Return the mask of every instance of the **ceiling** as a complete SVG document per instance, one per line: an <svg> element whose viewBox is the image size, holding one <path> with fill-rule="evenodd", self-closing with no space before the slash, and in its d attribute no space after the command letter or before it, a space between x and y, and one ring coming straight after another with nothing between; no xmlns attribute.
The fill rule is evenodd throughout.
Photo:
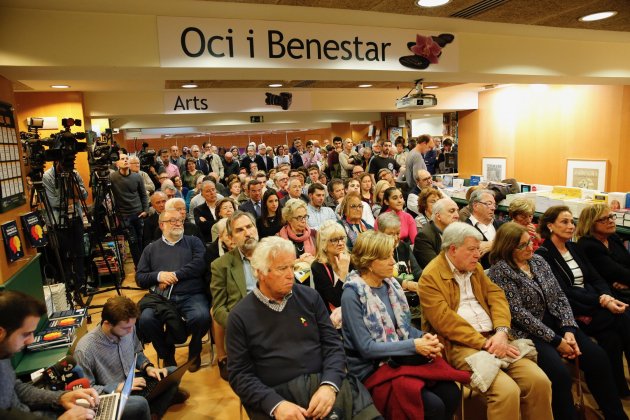
<svg viewBox="0 0 630 420"><path fill-rule="evenodd" d="M186 16L314 22L381 27L420 28L458 32L482 33L488 27L496 28L498 34L593 40L618 38L620 42L630 42L630 0L453 0L445 6L429 9L416 7L413 0L232 0L228 1L186 0L56 0L0 0L0 40L4 24L12 19L10 14L3 15L2 7L40 11L50 15L50 21L61 22L66 14L85 14L86 19L47 27L46 34L51 36L46 48L68 47L58 55L69 58L53 65L40 65L37 61L38 54L30 52L35 63L15 65L0 58L0 74L12 81L16 92L36 92L51 91L50 84L68 84L75 90L84 92L87 110L92 116L115 119L120 126L137 128L190 127L191 132L220 131L249 129L239 123L235 115L226 115L224 119L237 122L227 123L218 115L162 115L162 110L140 113L132 110L132 92L139 92L137 96L161 102L164 92L180 90L183 83L194 81L200 90L264 92L270 83L283 83L283 88L295 91L344 91L351 95L362 95L367 89L358 89L358 84L371 84L370 90L386 92L388 105L414 87L414 79L419 75L401 72L369 72L274 69L162 68L155 61L143 66L118 64L119 58L135 54L133 38L128 41L116 36L118 28L99 25L98 17L118 15L141 16L153 19L157 16ZM464 92L479 92L483 86L501 83L546 83L543 77L515 77L510 72L487 79L480 69L479 73L424 73L424 86L435 85L440 102L442 93L454 95ZM277 114L297 115L291 123L291 130L309 127L317 128L334 121L335 114L343 121L364 120L367 112L388 111L393 109L363 109L363 114L352 115L351 109L335 102L336 107L311 113L313 118L291 111L265 116L268 131L288 126L287 119ZM577 20L580 16L604 10L618 10L618 15L600 22L582 23ZM99 55L98 43L108 39L117 46L119 55L109 53L107 64L93 57ZM72 46L83 33L94 45L93 50L71 51ZM121 112L99 113L98 105L117 101L120 105ZM422 112L435 115L445 111L434 107ZM28 32L13 31L12 36L28 37ZM153 33L144 31L139 37L154 37ZM21 27L28 28L32 23L24 20ZM12 42L5 35L3 42ZM574 82L567 77L565 84ZM573 29L595 29L579 31Z"/></svg>
<svg viewBox="0 0 630 420"><path fill-rule="evenodd" d="M621 31L630 31L630 2L626 0L483 0L453 0L442 7L426 8L417 7L412 0L259 0L255 1L245 0L225 0L230 3L249 3L354 10L435 17L468 19L479 21L567 28ZM607 10L619 11L617 15L609 19L588 23L578 21L581 16Z"/></svg>

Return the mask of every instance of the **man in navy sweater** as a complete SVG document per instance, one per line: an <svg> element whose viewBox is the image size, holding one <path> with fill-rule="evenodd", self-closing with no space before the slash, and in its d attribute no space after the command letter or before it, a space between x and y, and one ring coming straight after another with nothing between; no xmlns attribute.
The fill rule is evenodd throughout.
<svg viewBox="0 0 630 420"><path fill-rule="evenodd" d="M241 400L251 419L268 418L327 418L333 410L344 418L376 418L380 416L373 405L369 394L358 381L351 385L345 374L345 356L339 335L331 324L326 308L318 293L309 287L295 284L293 266L296 259L294 246L290 241L276 236L264 238L258 245L251 258L251 264L258 281L257 287L240 301L229 314L227 332L228 368L230 385Z"/></svg>
<svg viewBox="0 0 630 420"><path fill-rule="evenodd" d="M186 321L187 331L192 335L189 346L189 360L196 359L189 369L192 372L199 370L202 339L210 327L210 307L207 295L208 286L204 279L204 274L208 265L205 259L205 248L201 240L195 236L184 236L184 219L178 211L169 210L161 213L159 217L159 224L162 231L162 238L151 243L143 251L136 274L136 281L140 287L151 289L151 293L160 293L174 304L179 312ZM164 359L166 366L175 366L174 353L174 344L166 340L163 320L157 317L153 309L149 308L143 310L140 316L138 328L143 338L148 342L152 342L159 358Z"/></svg>

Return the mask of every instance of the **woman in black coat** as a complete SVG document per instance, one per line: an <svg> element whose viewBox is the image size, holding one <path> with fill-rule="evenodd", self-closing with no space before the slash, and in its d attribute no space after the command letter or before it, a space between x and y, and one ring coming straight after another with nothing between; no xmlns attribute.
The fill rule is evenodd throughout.
<svg viewBox="0 0 630 420"><path fill-rule="evenodd" d="M256 221L259 239L270 236L275 236L282 227L281 206L277 192L273 189L267 189L263 195L262 202L261 216Z"/></svg>
<svg viewBox="0 0 630 420"><path fill-rule="evenodd" d="M623 353L630 356L630 316L626 313L627 305L613 297L609 286L593 267L578 245L571 241L574 231L573 216L567 206L552 206L539 219L538 230L544 241L536 252L547 261L569 301L575 318L582 330L590 336L594 337L600 346L605 349L609 357L618 392L621 397L630 396L630 391L624 374Z"/></svg>

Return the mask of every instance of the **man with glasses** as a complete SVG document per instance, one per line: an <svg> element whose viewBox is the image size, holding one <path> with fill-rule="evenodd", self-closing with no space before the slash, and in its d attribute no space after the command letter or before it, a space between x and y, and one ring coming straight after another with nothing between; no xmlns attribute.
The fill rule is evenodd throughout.
<svg viewBox="0 0 630 420"><path fill-rule="evenodd" d="M495 219L496 204L493 191L485 189L478 189L473 192L470 197L470 203L472 210L470 218L465 221L476 228L483 236L480 246L481 257L480 262L485 270L490 267L489 256L489 252L492 246L493 241L496 235L496 231L499 227L502 224Z"/></svg>
<svg viewBox="0 0 630 420"><path fill-rule="evenodd" d="M308 191L309 202L307 203L308 224L311 229L318 230L321 225L327 220L337 221L337 218L334 212L331 208L324 206L325 194L325 188L322 184L314 183L309 186Z"/></svg>
<svg viewBox="0 0 630 420"><path fill-rule="evenodd" d="M281 171L277 171L274 177L274 182L276 191L279 199L281 199L288 195L287 186L288 188L288 182L289 178L288 175Z"/></svg>
<svg viewBox="0 0 630 420"><path fill-rule="evenodd" d="M222 180L224 177L224 168L223 163L219 155L215 154L213 147L210 142L203 142L204 152L203 156L207 163L208 164L210 173L214 173L218 176L218 180Z"/></svg>
<svg viewBox="0 0 630 420"><path fill-rule="evenodd" d="M140 169L140 162L137 156L134 155L129 157L129 167L132 172L137 173L141 176L144 182L146 191L149 196L155 192L155 184L152 179L150 175Z"/></svg>
<svg viewBox="0 0 630 420"><path fill-rule="evenodd" d="M129 157L125 154L120 154L119 159L116 164L119 170L110 173L111 187L119 214L118 215L122 220L123 225L127 228L129 246L135 266L137 267L140 257L142 248L143 220L148 214L148 209L149 205L148 198L142 177L137 173L131 172L129 164Z"/></svg>
<svg viewBox="0 0 630 420"><path fill-rule="evenodd" d="M414 218L418 213L418 198L421 192L424 188L433 187L433 183L432 176L428 171L424 169L417 170L416 179L416 184L414 188L410 191L407 200L407 209L414 213Z"/></svg>
<svg viewBox="0 0 630 420"><path fill-rule="evenodd" d="M198 145L195 145L191 146L191 154L196 163L196 169L204 173L204 175L208 175L210 171L210 169L207 162L201 155L200 150Z"/></svg>
<svg viewBox="0 0 630 420"><path fill-rule="evenodd" d="M196 361L188 368L192 373L200 368L201 340L210 327L210 307L207 294L208 285L204 278L207 265L205 258L205 247L198 237L184 235L184 219L178 211L166 210L159 216L159 224L162 231L162 238L151 243L143 251L136 274L136 281L140 287L151 289L150 293L159 293L175 306L179 314L185 319L187 332L191 334L188 359ZM159 358L164 359L164 366L176 366L174 344L164 332L166 322L153 308L144 308L139 318L138 329L145 342L152 342Z"/></svg>

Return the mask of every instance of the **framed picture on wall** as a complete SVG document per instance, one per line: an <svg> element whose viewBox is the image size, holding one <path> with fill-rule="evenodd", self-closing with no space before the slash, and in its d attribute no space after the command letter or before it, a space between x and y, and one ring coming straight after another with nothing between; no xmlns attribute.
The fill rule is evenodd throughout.
<svg viewBox="0 0 630 420"><path fill-rule="evenodd" d="M391 142L394 143L397 137L402 136L403 136L403 128L399 127L391 127L387 130L389 130L389 135L388 137Z"/></svg>
<svg viewBox="0 0 630 420"><path fill-rule="evenodd" d="M506 158L482 158L482 174L485 181L492 182L500 182L504 179L506 179Z"/></svg>
<svg viewBox="0 0 630 420"><path fill-rule="evenodd" d="M577 187L602 191L606 191L606 182L607 160L591 160L569 159L567 161L567 168L566 185L572 187Z"/></svg>

